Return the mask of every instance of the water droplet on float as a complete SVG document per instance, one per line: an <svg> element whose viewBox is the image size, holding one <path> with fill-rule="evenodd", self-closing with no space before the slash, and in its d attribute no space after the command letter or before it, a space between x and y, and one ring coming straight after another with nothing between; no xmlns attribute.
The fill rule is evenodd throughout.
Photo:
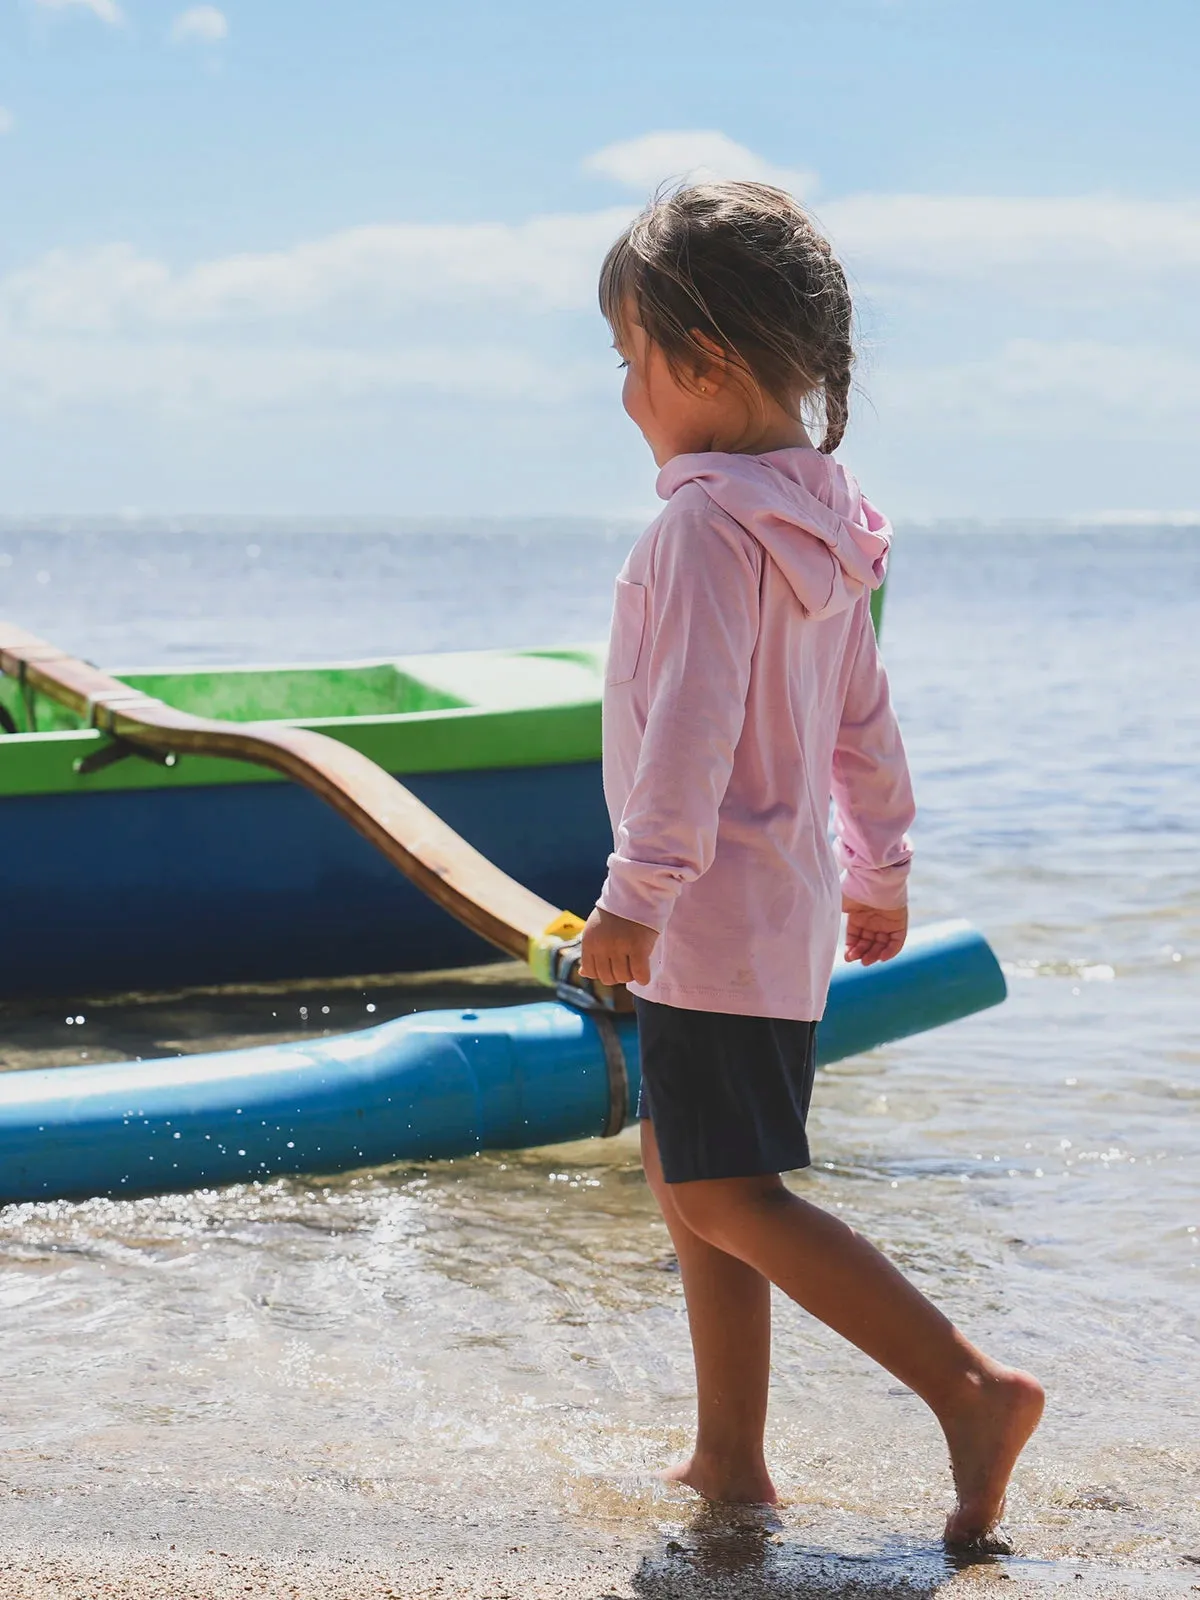
<svg viewBox="0 0 1200 1600"><path fill-rule="evenodd" d="M1104 981L1112 981L1115 977L1115 970L1109 963L1096 963L1083 966L1079 971L1085 982Z"/></svg>

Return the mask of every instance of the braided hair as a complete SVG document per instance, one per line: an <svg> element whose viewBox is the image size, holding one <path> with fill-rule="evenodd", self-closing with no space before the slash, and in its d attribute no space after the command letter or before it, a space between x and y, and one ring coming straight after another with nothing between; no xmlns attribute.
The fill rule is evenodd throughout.
<svg viewBox="0 0 1200 1600"><path fill-rule="evenodd" d="M794 416L817 402L823 412L822 452L833 453L847 426L853 361L853 308L846 277L829 244L797 202L782 190L752 181L693 184L659 197L632 222L610 249L602 267L599 289L601 311L618 336L631 310L650 339L661 348L675 377L684 383L713 359L709 340L717 344L734 370L761 388Z"/></svg>

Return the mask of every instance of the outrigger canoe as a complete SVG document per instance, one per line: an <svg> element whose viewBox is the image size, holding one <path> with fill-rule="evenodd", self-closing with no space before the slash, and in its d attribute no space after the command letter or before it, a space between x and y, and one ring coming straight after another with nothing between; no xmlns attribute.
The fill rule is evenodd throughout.
<svg viewBox="0 0 1200 1600"><path fill-rule="evenodd" d="M181 754L171 764L115 749L106 736L43 694L26 694L17 679L0 677L0 791L0 836L5 840L0 938L0 997L65 995L422 970L479 963L496 953L428 898L317 797L263 767L206 755ZM403 784L500 869L554 906L589 909L601 888L611 836L599 775L602 648L484 651L322 665L117 671L122 684L204 717L313 729L360 751Z"/></svg>
<svg viewBox="0 0 1200 1600"><path fill-rule="evenodd" d="M609 844L598 771L600 651L489 652L331 666L107 675L7 625L0 636L0 666L10 677L0 699L0 810L12 837L0 959L4 994L28 995L425 969L475 960L491 945L524 958L559 1001L479 1012L431 1013L311 1044L4 1075L0 1082L0 1201L141 1193L446 1156L620 1132L635 1111L638 1074L636 1036L622 994L578 977L578 916L560 907L592 904ZM881 968L836 972L818 1054L827 1061L964 1016L1004 999L1005 982L987 942L964 923L919 930L900 957Z"/></svg>

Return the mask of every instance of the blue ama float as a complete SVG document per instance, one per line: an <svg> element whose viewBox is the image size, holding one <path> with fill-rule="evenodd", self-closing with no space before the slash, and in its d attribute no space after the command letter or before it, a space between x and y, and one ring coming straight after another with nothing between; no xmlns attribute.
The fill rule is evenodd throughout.
<svg viewBox="0 0 1200 1600"><path fill-rule="evenodd" d="M618 1132L635 1117L640 1078L634 1020L550 1001L510 1007L418 1013L350 1034L317 1040L160 1060L11 1072L0 1076L0 1203L132 1196L258 1181L290 1173L324 1173L465 1156L485 1150L526 1148ZM826 1063L947 1023L1001 1002L1007 989L996 958L982 936L965 922L943 922L914 931L900 957L869 967L839 965L819 1034L818 1059Z"/></svg>

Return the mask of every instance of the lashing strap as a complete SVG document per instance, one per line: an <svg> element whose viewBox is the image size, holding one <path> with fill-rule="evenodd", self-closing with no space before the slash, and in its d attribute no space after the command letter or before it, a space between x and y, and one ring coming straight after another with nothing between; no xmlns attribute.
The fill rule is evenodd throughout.
<svg viewBox="0 0 1200 1600"><path fill-rule="evenodd" d="M585 927L585 922L573 913L563 911L543 929L541 933L530 937L527 958L529 966L538 980L550 987L556 987L561 980L556 957L559 950L577 939Z"/></svg>

